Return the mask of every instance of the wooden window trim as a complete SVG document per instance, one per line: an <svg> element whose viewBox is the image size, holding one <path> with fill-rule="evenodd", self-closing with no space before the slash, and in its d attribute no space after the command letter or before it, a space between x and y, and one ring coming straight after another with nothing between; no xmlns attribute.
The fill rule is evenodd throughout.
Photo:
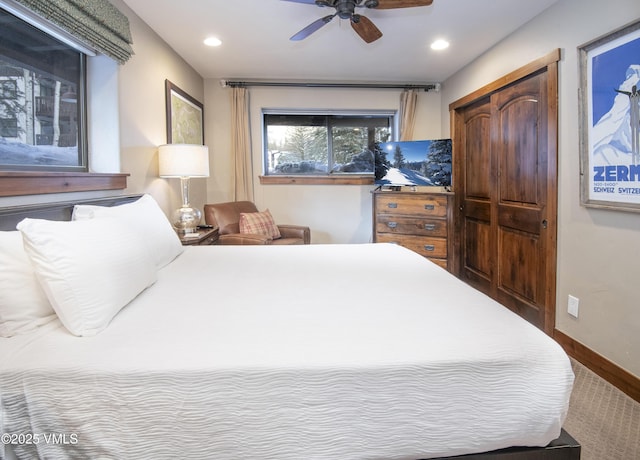
<svg viewBox="0 0 640 460"><path fill-rule="evenodd" d="M333 175L329 176L311 175L306 176L302 175L271 175L267 176L259 176L261 185L374 185L374 180L373 176L369 176Z"/></svg>
<svg viewBox="0 0 640 460"><path fill-rule="evenodd" d="M449 104L449 110L452 112L460 108L467 106L476 101L521 79L531 75L541 70L545 70L551 65L560 61L561 57L561 51L559 48L552 51L546 55L522 67L475 91L470 94L459 99Z"/></svg>
<svg viewBox="0 0 640 460"><path fill-rule="evenodd" d="M0 171L0 197L42 194L72 192L107 190L120 190L127 188L127 178L130 174L122 173L111 173L63 172Z"/></svg>

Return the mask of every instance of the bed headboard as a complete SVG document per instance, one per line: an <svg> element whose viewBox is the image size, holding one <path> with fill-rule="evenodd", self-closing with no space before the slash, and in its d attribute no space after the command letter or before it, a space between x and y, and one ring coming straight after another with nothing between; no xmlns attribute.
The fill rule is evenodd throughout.
<svg viewBox="0 0 640 460"><path fill-rule="evenodd" d="M124 195L122 196L64 202L58 202L19 206L0 208L0 230L4 231L16 229L16 225L23 219L28 217L60 221L66 221L70 220L74 206L78 204L105 206L115 206L135 201L143 195Z"/></svg>

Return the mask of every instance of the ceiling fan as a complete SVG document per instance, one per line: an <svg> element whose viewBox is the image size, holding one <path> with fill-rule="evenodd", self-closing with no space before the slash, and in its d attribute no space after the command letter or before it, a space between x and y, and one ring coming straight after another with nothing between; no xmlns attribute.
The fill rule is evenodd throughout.
<svg viewBox="0 0 640 460"><path fill-rule="evenodd" d="M328 23L336 16L342 19L349 19L353 29L366 43L370 43L382 37L382 33L371 20L364 16L355 13L355 8L384 9L389 9L428 6L432 4L433 0L284 0L298 3L311 4L321 7L330 7L335 8L336 13L325 16L313 22L292 36L289 40L298 41L304 39Z"/></svg>

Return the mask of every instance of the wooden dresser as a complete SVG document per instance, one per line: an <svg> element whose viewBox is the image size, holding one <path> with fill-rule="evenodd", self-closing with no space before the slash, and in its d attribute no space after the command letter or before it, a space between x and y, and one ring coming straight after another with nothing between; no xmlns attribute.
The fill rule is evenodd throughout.
<svg viewBox="0 0 640 460"><path fill-rule="evenodd" d="M373 191L373 242L390 242L402 245L428 258L445 268L450 268L449 258L452 254L449 233L452 202L453 193L394 192L390 191Z"/></svg>

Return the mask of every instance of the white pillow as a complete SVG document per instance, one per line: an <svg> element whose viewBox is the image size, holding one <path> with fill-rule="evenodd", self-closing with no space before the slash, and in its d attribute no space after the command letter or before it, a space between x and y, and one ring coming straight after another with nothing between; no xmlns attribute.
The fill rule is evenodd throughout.
<svg viewBox="0 0 640 460"><path fill-rule="evenodd" d="M80 221L52 221L26 218L16 226L22 232L25 250L31 261L40 284L63 325L73 334L79 336L95 335L105 329L116 314L142 291L155 282L157 269L147 247L143 242L143 236L118 219L95 219Z"/></svg>
<svg viewBox="0 0 640 460"><path fill-rule="evenodd" d="M8 338L15 335L29 332L55 319L55 313L44 292L39 284L30 261L24 250L22 235L17 231L1 231L0 236L0 337Z"/></svg>
<svg viewBox="0 0 640 460"><path fill-rule="evenodd" d="M184 249L179 238L165 215L155 200L150 195L146 194L135 202L111 207L87 205L75 205L72 220L82 220L107 217L117 218L122 220L142 235L145 241L154 257L157 267L162 268L182 253Z"/></svg>

